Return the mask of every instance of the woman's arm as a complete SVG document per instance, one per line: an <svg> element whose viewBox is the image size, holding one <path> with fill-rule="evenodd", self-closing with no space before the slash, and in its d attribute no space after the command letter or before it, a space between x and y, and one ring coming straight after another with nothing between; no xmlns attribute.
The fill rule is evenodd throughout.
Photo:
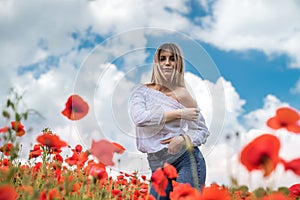
<svg viewBox="0 0 300 200"><path fill-rule="evenodd" d="M183 105L188 108L197 108L197 114L196 119L192 120L187 120L188 128L188 129L185 134L186 138L195 146L198 146L206 142L206 138L209 136L209 132L204 119L196 102L192 97L186 88L181 87L177 89L176 89L178 97L178 101Z"/></svg>
<svg viewBox="0 0 300 200"><path fill-rule="evenodd" d="M210 133L206 125L205 120L200 111L199 116L197 121L187 121L187 127L188 127L186 132L185 135L189 136L191 143L195 146L200 146L200 145L205 143L207 138L210 134Z"/></svg>
<svg viewBox="0 0 300 200"><path fill-rule="evenodd" d="M187 120L196 121L198 118L199 113L199 109L195 108L185 108L181 109L178 109L164 112L163 120L161 121L168 122L178 119L183 119Z"/></svg>
<svg viewBox="0 0 300 200"><path fill-rule="evenodd" d="M197 105L196 101L195 101L185 87L178 87L172 92L166 95L170 96L175 99L186 108L182 109L178 109L165 112L164 115L164 120L165 122L169 122L178 119L183 119L195 121L198 119L199 108L198 110Z"/></svg>
<svg viewBox="0 0 300 200"><path fill-rule="evenodd" d="M140 88L136 89L131 97L130 102L130 109L131 119L132 119L136 126L148 126L159 125L162 123L164 116L164 111L159 105L157 106L152 107L151 110L146 109L146 102L145 98L144 93Z"/></svg>
<svg viewBox="0 0 300 200"><path fill-rule="evenodd" d="M179 88L176 88L174 92L177 99L179 103L186 107L187 108L196 108L198 107L197 104L196 100L193 98L186 88L182 87L177 87Z"/></svg>

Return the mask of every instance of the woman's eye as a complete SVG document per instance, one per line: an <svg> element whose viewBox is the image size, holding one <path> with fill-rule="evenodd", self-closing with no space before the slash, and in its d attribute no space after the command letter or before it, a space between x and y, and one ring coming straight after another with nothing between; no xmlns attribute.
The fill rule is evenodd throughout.
<svg viewBox="0 0 300 200"><path fill-rule="evenodd" d="M161 58L160 56L160 61L165 61L166 59L166 58L162 56Z"/></svg>
<svg viewBox="0 0 300 200"><path fill-rule="evenodd" d="M171 56L170 59L170 61L175 61L175 57L173 56Z"/></svg>

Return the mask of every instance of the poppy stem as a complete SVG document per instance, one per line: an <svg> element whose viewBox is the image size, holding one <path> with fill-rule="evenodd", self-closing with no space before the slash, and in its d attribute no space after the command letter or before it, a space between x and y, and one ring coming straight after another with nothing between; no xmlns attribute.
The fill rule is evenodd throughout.
<svg viewBox="0 0 300 200"><path fill-rule="evenodd" d="M191 167L192 174L193 180L193 184L195 188L199 191L200 189L198 177L197 166L196 161L194 155L194 146L192 145L190 140L186 139L187 138L183 135L180 135L183 137L187 150L189 154Z"/></svg>
<svg viewBox="0 0 300 200"><path fill-rule="evenodd" d="M194 187L199 191L200 190L199 185L198 175L197 171L197 167L195 158L193 153L194 153L193 149L190 150L189 148L189 150L190 159L192 174Z"/></svg>

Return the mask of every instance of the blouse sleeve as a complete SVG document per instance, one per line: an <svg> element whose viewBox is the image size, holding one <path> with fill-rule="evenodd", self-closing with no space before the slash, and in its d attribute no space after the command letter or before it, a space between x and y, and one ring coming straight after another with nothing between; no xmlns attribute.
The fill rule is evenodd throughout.
<svg viewBox="0 0 300 200"><path fill-rule="evenodd" d="M193 145L196 146L200 146L200 145L205 143L207 138L209 135L210 134L207 127L204 119L201 113L200 111L199 116L197 121L187 121L187 124L188 128L185 134L189 136Z"/></svg>
<svg viewBox="0 0 300 200"><path fill-rule="evenodd" d="M136 89L130 99L130 114L132 119L136 126L145 126L160 125L162 121L164 115L164 111L161 106L153 103L151 107L149 108L146 107L146 101L144 93L145 92L140 89Z"/></svg>

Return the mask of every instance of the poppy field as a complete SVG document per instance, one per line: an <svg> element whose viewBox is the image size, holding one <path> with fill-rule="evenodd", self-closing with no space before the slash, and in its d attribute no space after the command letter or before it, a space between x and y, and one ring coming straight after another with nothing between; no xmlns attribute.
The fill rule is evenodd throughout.
<svg viewBox="0 0 300 200"><path fill-rule="evenodd" d="M27 130L23 123L32 114L32 110L19 111L18 107L23 98L16 93L13 98L8 98L2 112L2 116L8 124L0 127L0 200L31 199L47 200L64 199L76 199L80 200L87 199L93 199L140 200L144 199L151 200L155 198L149 194L150 186L154 188L160 196L166 196L165 191L168 181L172 180L173 190L170 194L170 199L175 200L232 200L272 200L285 200L300 199L300 182L291 186L283 186L277 189L265 188L258 188L250 191L247 185L232 184L232 185L207 184L201 189L193 189L190 185L176 182L177 172L172 165L165 163L163 167L156 170L150 178L137 172L127 173L120 171L118 175L113 177L108 174L107 167L114 165L113 158L114 154L121 154L126 150L121 144L103 139L92 141L90 149L85 149L79 144L72 147L57 134L49 128L44 128L36 138L36 142L28 153L28 158L26 163L19 162L21 149L20 138L26 137ZM279 152L282 145L278 137L271 133L262 133L243 147L239 153L239 162L250 172L255 171L261 171L266 178L272 174L278 165L284 166L284 170L293 172L295 176L300 176L300 157L290 160L280 156ZM285 129L291 134L300 134L300 113L292 107L282 107L277 109L276 114L266 121L267 126L274 130ZM80 120L88 114L89 106L81 96L75 94L68 98L60 114L73 121ZM66 157L62 156L62 150L67 148L73 153Z"/></svg>

